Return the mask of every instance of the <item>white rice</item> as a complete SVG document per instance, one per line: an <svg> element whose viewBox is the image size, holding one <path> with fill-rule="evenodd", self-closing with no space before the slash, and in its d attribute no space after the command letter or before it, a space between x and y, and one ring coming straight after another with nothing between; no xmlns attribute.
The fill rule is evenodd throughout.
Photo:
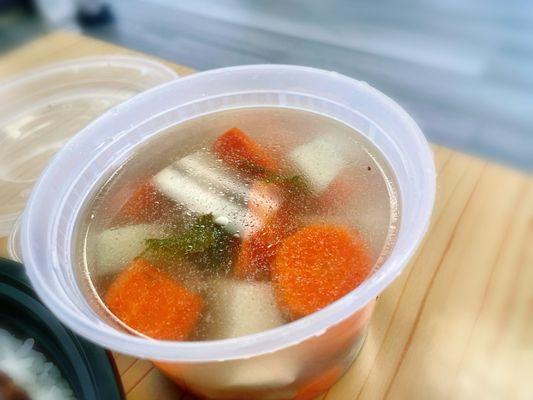
<svg viewBox="0 0 533 400"><path fill-rule="evenodd" d="M4 329L0 329L0 371L10 377L16 385L24 390L32 400L52 400L75 399L74 395L68 383L62 376L58 368L52 363L47 361L43 354L33 349L35 341L31 337L23 341L16 338Z"/></svg>

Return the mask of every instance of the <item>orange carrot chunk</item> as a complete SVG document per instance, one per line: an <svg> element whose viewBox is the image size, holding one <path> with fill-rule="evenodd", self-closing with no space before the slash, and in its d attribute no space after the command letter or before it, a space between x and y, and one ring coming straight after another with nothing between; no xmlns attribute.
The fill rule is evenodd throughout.
<svg viewBox="0 0 533 400"><path fill-rule="evenodd" d="M250 216L250 218L259 220L261 225L262 226L266 225L275 214L281 206L284 200L282 191L276 184L265 182L261 180L258 180L253 182L248 194L247 205ZM247 235L252 232L245 227L244 234Z"/></svg>
<svg viewBox="0 0 533 400"><path fill-rule="evenodd" d="M164 340L183 340L187 338L197 323L203 306L202 297L190 291L169 275L158 270L144 259L138 258L133 261L131 265L121 273L111 285L105 296L105 302L111 312L127 325L135 330L152 338Z"/></svg>
<svg viewBox="0 0 533 400"><path fill-rule="evenodd" d="M270 278L271 267L274 262L276 253L280 245L285 238L296 231L297 227L297 220L289 208L282 208L272 217L269 220L263 228L249 238L243 240L238 257L233 270L235 277L239 279L246 279L265 280Z"/></svg>
<svg viewBox="0 0 533 400"><path fill-rule="evenodd" d="M278 163L268 153L268 152L255 142L244 132L237 128L232 128L216 139L213 146L215 154L227 164L232 167L240 169L246 172L254 172L260 175L266 171L276 169Z"/></svg>
<svg viewBox="0 0 533 400"><path fill-rule="evenodd" d="M358 234L351 232L342 226L321 224L314 224L306 227L285 239L278 249L272 269L272 278L276 297L279 307L292 318L299 318L319 310L340 298L358 286L370 274L372 263L365 244Z"/></svg>
<svg viewBox="0 0 533 400"><path fill-rule="evenodd" d="M175 205L172 201L159 192L155 186L149 180L143 184L135 191L121 208L114 219L114 223L123 223L127 222L134 223L140 223L153 222L162 217L164 213L170 210Z"/></svg>

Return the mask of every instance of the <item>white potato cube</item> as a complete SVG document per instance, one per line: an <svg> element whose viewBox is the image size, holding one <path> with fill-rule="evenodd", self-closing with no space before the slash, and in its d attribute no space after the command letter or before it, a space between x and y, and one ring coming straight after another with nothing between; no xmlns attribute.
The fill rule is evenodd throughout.
<svg viewBox="0 0 533 400"><path fill-rule="evenodd" d="M261 389L278 388L290 385L296 380L300 371L301 365L295 357L276 354L261 356L256 359L249 360L245 362L240 361L233 366L229 367L224 375L226 385L230 388L242 390L246 389L263 388Z"/></svg>
<svg viewBox="0 0 533 400"><path fill-rule="evenodd" d="M235 393L243 391L272 390L272 399L283 398L291 398L295 397L294 389L286 389L286 387L294 383L298 377L306 368L302 361L297 355L278 352L244 360L226 361L215 364L187 369L183 373L183 380L192 387L196 386L219 393Z"/></svg>
<svg viewBox="0 0 533 400"><path fill-rule="evenodd" d="M151 238L159 238L165 236L159 227L149 224L134 225L108 229L100 233L96 238L96 248L97 274L102 275L116 273L122 270L122 268L141 253L145 247L145 240Z"/></svg>
<svg viewBox="0 0 533 400"><path fill-rule="evenodd" d="M269 282L258 282L242 281L226 279L215 283L211 311L213 315L214 324L211 329L211 338L230 338L253 334L277 327L285 323L275 301L272 286ZM300 371L300 365L295 358L278 353L269 354L244 361L227 362L224 371L219 371L214 383L220 380L226 388L235 390L265 388L276 388L288 385L295 381Z"/></svg>
<svg viewBox="0 0 533 400"><path fill-rule="evenodd" d="M256 333L279 326L285 322L276 304L271 284L267 282L255 282L232 280L221 280L214 284L213 302L211 310L214 316L215 323L212 330L211 338L232 338Z"/></svg>
<svg viewBox="0 0 533 400"><path fill-rule="evenodd" d="M299 171L303 173L313 192L318 195L325 191L330 184L339 174L345 165L345 161L341 147L337 144L322 137L320 137L310 142L296 147L290 154L289 157Z"/></svg>

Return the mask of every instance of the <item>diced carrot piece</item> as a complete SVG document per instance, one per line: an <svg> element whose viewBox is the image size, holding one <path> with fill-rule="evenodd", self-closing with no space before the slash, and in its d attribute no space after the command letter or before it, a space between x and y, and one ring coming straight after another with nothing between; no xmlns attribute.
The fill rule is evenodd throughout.
<svg viewBox="0 0 533 400"><path fill-rule="evenodd" d="M159 192L155 186L149 181L143 184L135 191L121 208L114 219L114 223L139 223L152 222L160 218L163 214L171 209L175 205L172 201Z"/></svg>
<svg viewBox="0 0 533 400"><path fill-rule="evenodd" d="M243 235L243 240L237 260L234 269L234 274L237 278L244 279L267 279L269 276L269 269L270 262L265 259L264 255L259 249L267 246L274 238L279 222L274 217L280 208L283 200L281 191L276 185L261 181L257 181L253 183L248 195L248 214L251 221L259 220L259 224L253 223L248 230L246 226Z"/></svg>
<svg viewBox="0 0 533 400"><path fill-rule="evenodd" d="M247 203L248 209L252 215L261 221L262 225L266 225L271 218L279 209L283 201L283 194L281 190L277 185L259 180L254 182L249 190Z"/></svg>
<svg viewBox="0 0 533 400"><path fill-rule="evenodd" d="M340 378L344 370L341 365L335 365L321 374L311 380L305 385L298 390L295 400L309 400L313 399L321 394L327 390L334 385L336 381Z"/></svg>
<svg viewBox="0 0 533 400"><path fill-rule="evenodd" d="M218 157L230 166L244 171L255 172L259 175L261 175L262 170L273 170L277 168L278 164L275 159L268 154L268 152L255 142L244 132L237 128L232 128L215 140L213 148Z"/></svg>
<svg viewBox="0 0 533 400"><path fill-rule="evenodd" d="M285 239L278 249L272 269L272 276L277 302L281 309L293 318L299 318L319 310L340 298L358 286L369 275L372 265L370 257L365 244L361 237L338 225L314 224L301 229L293 235Z"/></svg>
<svg viewBox="0 0 533 400"><path fill-rule="evenodd" d="M297 228L297 219L291 208L283 207L267 221L263 228L248 238L244 239L233 271L236 278L243 279L251 279L262 280L270 278L270 271L277 251L280 245L285 238L295 232Z"/></svg>
<svg viewBox="0 0 533 400"><path fill-rule="evenodd" d="M111 312L127 325L139 332L155 339L170 340L183 340L187 338L197 323L203 306L203 301L200 296L190 291L169 275L158 270L145 260L141 258L136 258L131 265L121 273L111 285L105 296L105 302Z"/></svg>
<svg viewBox="0 0 533 400"><path fill-rule="evenodd" d="M234 266L233 273L236 278L241 279L253 279L264 280L268 279L267 269L265 266L253 261L254 259L254 253L252 244L250 239L244 239L241 245L238 256Z"/></svg>

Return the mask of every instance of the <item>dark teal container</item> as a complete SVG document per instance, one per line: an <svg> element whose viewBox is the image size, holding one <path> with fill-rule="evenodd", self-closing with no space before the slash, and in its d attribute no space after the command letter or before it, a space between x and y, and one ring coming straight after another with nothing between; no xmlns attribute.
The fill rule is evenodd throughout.
<svg viewBox="0 0 533 400"><path fill-rule="evenodd" d="M118 400L123 399L124 395L119 376L110 353L76 335L60 323L54 316L40 301L32 289L26 276L22 265L6 259L0 258L0 327L5 329L20 339L25 339L30 337L35 339L35 349L41 352L60 369L64 377L69 383L78 400Z"/></svg>

